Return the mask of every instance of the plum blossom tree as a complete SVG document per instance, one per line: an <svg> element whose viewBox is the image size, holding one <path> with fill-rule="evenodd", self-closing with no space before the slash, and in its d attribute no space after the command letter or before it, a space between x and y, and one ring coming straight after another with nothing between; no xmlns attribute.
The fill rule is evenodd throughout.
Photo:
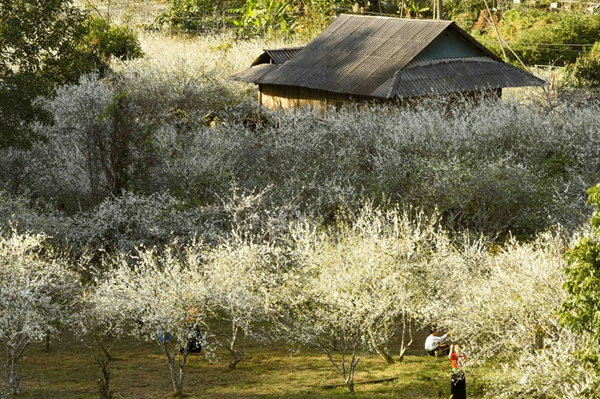
<svg viewBox="0 0 600 399"><path fill-rule="evenodd" d="M2 359L3 373L7 379L12 394L18 394L20 390L20 381L18 371L19 360L30 343L43 341L48 334L52 334L58 331L60 327L68 321L72 315L71 299L75 296L80 288L78 276L68 267L67 262L54 254L44 247L44 236L38 235L19 234L14 233L0 237L0 343L5 354Z"/></svg>
<svg viewBox="0 0 600 399"><path fill-rule="evenodd" d="M377 220L374 212L366 211L351 223L341 223L329 234L321 232L307 224L298 226L294 232L295 245L302 268L293 270L287 279L287 307L291 310L285 320L293 339L302 344L325 353L351 392L354 392L354 379L357 366L364 355L385 346L394 333L399 317L408 307L398 306L398 298L404 295L403 274L394 264L393 250L394 240L389 239L388 225L381 219Z"/></svg>
<svg viewBox="0 0 600 399"><path fill-rule="evenodd" d="M511 238L500 246L492 244L483 238L474 238L466 235L450 238L446 233L440 232L420 280L425 291L430 293L420 310L423 318L452 329L452 339L460 343L469 359L468 367L492 362L496 371L488 373L489 394L495 397L533 396L546 394L561 397L583 397L593 391L597 374L575 355L590 346L591 335L580 332L572 332L559 324L558 311L567 297L562 288L566 278L563 272L566 265L564 252L568 245L564 232L559 229L538 235L534 240L524 243Z"/></svg>
<svg viewBox="0 0 600 399"><path fill-rule="evenodd" d="M423 279L424 285L434 292L425 311L433 322L451 328L453 339L463 341L472 363L489 359L499 354L514 353L545 348L545 339L559 333L555 314L563 300L565 294L559 289L564 279L562 272L564 265L562 254L565 244L561 234L546 233L529 243L519 243L513 239L490 251L489 243L481 239L475 240L465 237L446 242L444 246L440 242L430 261L430 275Z"/></svg>
<svg viewBox="0 0 600 399"><path fill-rule="evenodd" d="M104 299L95 291L98 281L95 281L96 284L89 285L86 289L79 297L77 301L77 316L73 322L71 327L77 337L87 346L92 349L95 360L99 367L102 374L102 378L97 380L98 393L102 399L111 399L114 397L110 387L111 378L110 363L113 358L111 351L115 343L125 335L125 330L127 323L120 315L113 312L105 312L98 302Z"/></svg>
<svg viewBox="0 0 600 399"><path fill-rule="evenodd" d="M208 290L203 280L196 252L181 253L176 245L170 245L160 252L154 249L139 249L136 255L129 256L121 254L112 260L114 266L100 283L96 291L96 305L101 312L131 324L129 331L133 336L157 343L165 355L169 366L175 396L182 397L185 366L188 358L190 345L195 339L203 339L202 347L205 352L210 350L205 339L196 335L197 330L206 331L206 321L208 309Z"/></svg>
<svg viewBox="0 0 600 399"><path fill-rule="evenodd" d="M271 272L278 259L278 250L275 246L268 244L257 244L237 236L212 249L205 251L206 263L204 267L204 273L208 289L211 294L211 315L210 332L217 345L227 350L231 356L228 368L232 371L243 358L247 337L254 336L264 342L268 337L258 329L259 322L268 320L270 316L266 304L268 293L273 285L275 274Z"/></svg>

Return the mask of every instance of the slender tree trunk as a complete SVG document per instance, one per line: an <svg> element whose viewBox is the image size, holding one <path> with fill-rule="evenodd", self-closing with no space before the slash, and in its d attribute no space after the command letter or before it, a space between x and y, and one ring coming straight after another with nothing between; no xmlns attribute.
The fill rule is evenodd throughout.
<svg viewBox="0 0 600 399"><path fill-rule="evenodd" d="M18 343L14 345L9 345L7 348L9 361L10 363L8 374L8 377L10 389L14 395L18 395L20 391L20 380L18 377L18 361L22 355L24 351L29 344L29 339L27 335L21 335Z"/></svg>
<svg viewBox="0 0 600 399"><path fill-rule="evenodd" d="M113 358L109 351L105 346L103 342L99 341L98 342L98 346L99 348L102 352L105 357L106 357L107 361L112 361L113 359Z"/></svg>
<svg viewBox="0 0 600 399"><path fill-rule="evenodd" d="M109 368L109 359L103 356L99 355L96 358L96 360L99 365L101 369L102 374L102 378L97 380L97 385L99 394L102 399L113 399L113 393L110 389L110 378L111 374Z"/></svg>
<svg viewBox="0 0 600 399"><path fill-rule="evenodd" d="M19 395L20 387L18 375L18 365L14 349L11 349L10 358L10 369L8 378L9 380L9 385L11 390L14 395Z"/></svg>
<svg viewBox="0 0 600 399"><path fill-rule="evenodd" d="M95 359L101 370L102 377L97 380L98 393L102 399L113 399L113 393L110 389L110 381L111 375L109 365L109 363L112 359L112 357L102 341L101 337L94 333L92 336L93 344L96 352Z"/></svg>
<svg viewBox="0 0 600 399"><path fill-rule="evenodd" d="M388 352L384 346L378 345L379 346L374 346L376 352L385 360L387 364L394 364L395 362L393 358Z"/></svg>
<svg viewBox="0 0 600 399"><path fill-rule="evenodd" d="M407 350L413 342L412 329L412 320L413 319L409 318L407 323L407 316L402 316L402 325L403 323L402 336L399 357L399 361L402 362L405 354ZM407 344L404 344L407 327L408 323L408 330L409 340Z"/></svg>
<svg viewBox="0 0 600 399"><path fill-rule="evenodd" d="M230 342L229 350L231 355L231 360L228 366L228 370L233 370L235 367L243 358L245 350L245 344L247 336L246 330L242 330L243 334L240 345L239 344L239 349L236 350L235 346L240 328L234 325L232 328L232 339Z"/></svg>
<svg viewBox="0 0 600 399"><path fill-rule="evenodd" d="M350 392L352 393L356 392L354 390L354 382L353 378L346 381L346 384Z"/></svg>
<svg viewBox="0 0 600 399"><path fill-rule="evenodd" d="M162 342L159 343L163 351L167 357L167 359L170 369L174 392L174 397L179 398L183 397L184 368L187 360L188 355L188 351L186 350L183 351L183 356L178 366L177 367L175 363L177 359L177 355L176 346L174 348L172 353L170 352L164 338ZM189 340L188 342L184 342L183 348L187 348L189 344Z"/></svg>
<svg viewBox="0 0 600 399"><path fill-rule="evenodd" d="M361 354L357 356L357 346L355 342L352 348L352 355L348 363L346 357L346 352L349 348L346 344L341 353L341 364L339 365L335 362L332 356L330 350L323 348L333 366L334 366L344 381L351 393L354 393L354 386L355 370L363 355Z"/></svg>

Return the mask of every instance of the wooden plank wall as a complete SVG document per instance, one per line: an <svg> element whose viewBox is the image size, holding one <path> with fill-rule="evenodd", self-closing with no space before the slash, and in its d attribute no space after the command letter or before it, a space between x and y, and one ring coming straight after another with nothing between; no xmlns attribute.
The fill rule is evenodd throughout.
<svg viewBox="0 0 600 399"><path fill-rule="evenodd" d="M384 103L387 101L365 96L353 96L346 94L328 92L324 91L293 86L269 85L260 85L259 90L259 98L260 104L268 108L273 109L279 108L286 109L301 109L306 108L310 110L319 112L324 116L327 112L328 107L338 110L344 109L350 111L363 111L367 103ZM474 91L445 95L439 97L444 97L451 103L464 98L468 98L472 101L476 102L484 98L502 98L502 89L494 89L496 90ZM424 98L417 97L402 100L402 105L409 107L419 105ZM392 100L387 102L398 105L401 103Z"/></svg>
<svg viewBox="0 0 600 399"><path fill-rule="evenodd" d="M357 103L359 109L364 108L364 104L371 98L364 96L352 96L345 94L335 93L312 89L293 86L269 85L260 85L259 90L259 100L262 105L270 109L281 108L307 108L311 110L326 113L327 107L333 107L338 110L343 108L352 109L357 108Z"/></svg>

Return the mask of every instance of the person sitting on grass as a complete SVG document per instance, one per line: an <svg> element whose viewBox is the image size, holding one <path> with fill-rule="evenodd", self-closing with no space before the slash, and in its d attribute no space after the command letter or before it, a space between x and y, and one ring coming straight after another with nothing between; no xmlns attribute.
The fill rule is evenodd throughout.
<svg viewBox="0 0 600 399"><path fill-rule="evenodd" d="M449 353L449 345L443 342L447 337L449 333L439 336L439 331L435 328L430 329L430 334L427 338L425 342L425 349L429 356L434 356L434 357L446 355Z"/></svg>

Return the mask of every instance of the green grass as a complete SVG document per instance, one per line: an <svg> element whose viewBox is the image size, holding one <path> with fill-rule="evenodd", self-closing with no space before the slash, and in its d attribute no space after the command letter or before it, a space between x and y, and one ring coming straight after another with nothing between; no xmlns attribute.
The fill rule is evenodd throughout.
<svg viewBox="0 0 600 399"><path fill-rule="evenodd" d="M351 395L345 387L324 390L324 386L343 382L326 357L318 353L304 351L292 356L286 349L254 346L248 348L247 355L234 371L227 371L227 353L222 353L222 360L211 364L201 355L192 355L186 367L184 390L187 398L328 398L345 397L368 398L448 398L450 394L449 362L447 358L433 358L424 356L417 347L406 357L404 362L388 365L376 355L371 355L361 360L356 377L356 382L395 377L394 381L375 384L356 385L356 395ZM48 353L42 345L30 345L21 362L21 393L19 397L24 399L71 398L97 398L95 381L100 377L100 370L94 361L92 352L80 343L65 336L60 342L54 342ZM172 390L166 359L156 344L142 343L128 339L117 343L112 352L116 359L111 363L112 381L111 386L116 398L170 398ZM478 380L471 374L466 381L469 398L483 398L482 388L468 380Z"/></svg>

